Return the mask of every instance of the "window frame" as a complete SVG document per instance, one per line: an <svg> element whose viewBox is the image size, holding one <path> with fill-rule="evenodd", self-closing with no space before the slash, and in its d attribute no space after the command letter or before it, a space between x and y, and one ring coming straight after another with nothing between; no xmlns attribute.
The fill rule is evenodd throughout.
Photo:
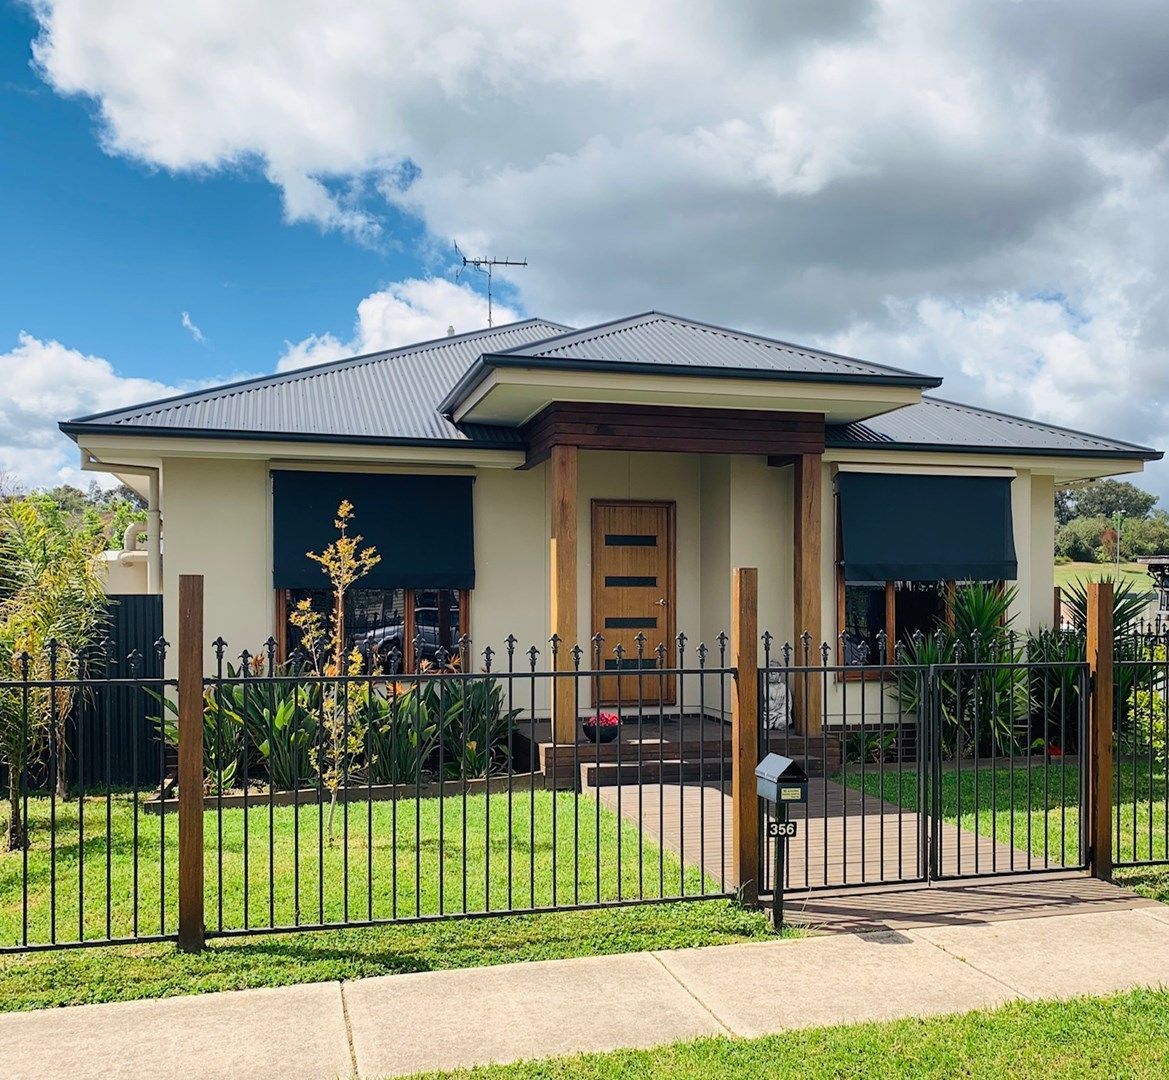
<svg viewBox="0 0 1169 1080"><path fill-rule="evenodd" d="M288 632L289 594L294 590L287 588L275 588L276 658L281 664L288 661ZM404 588L404 636L406 641L413 641L415 636L415 617L416 593L434 590L424 589ZM469 635L471 597L473 589L451 589L446 591L459 594L459 638ZM415 674L413 656L403 655L402 674ZM362 586L356 585L351 588L360 590ZM329 592L328 588L322 588L322 592Z"/></svg>

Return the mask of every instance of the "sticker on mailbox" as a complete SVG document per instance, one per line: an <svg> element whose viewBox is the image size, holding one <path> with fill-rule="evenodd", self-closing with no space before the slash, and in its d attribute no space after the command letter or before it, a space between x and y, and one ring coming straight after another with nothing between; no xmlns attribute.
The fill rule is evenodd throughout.
<svg viewBox="0 0 1169 1080"><path fill-rule="evenodd" d="M802 788L796 787L786 787L780 789L779 794L780 801L800 801L803 796Z"/></svg>

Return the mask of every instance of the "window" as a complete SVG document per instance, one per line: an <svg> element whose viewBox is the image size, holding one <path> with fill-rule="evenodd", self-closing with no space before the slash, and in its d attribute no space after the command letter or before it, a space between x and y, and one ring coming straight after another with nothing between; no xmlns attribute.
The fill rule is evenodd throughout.
<svg viewBox="0 0 1169 1080"><path fill-rule="evenodd" d="M414 670L417 662L434 662L440 649L451 655L457 652L459 639L467 627L468 595L467 590L447 589L424 589L412 590L356 587L347 591L345 607L345 646L347 650L357 649L363 657L365 670L370 673L391 675ZM329 617L333 595L326 589L278 589L278 624L282 632L282 653L286 658L300 646L300 633L287 618L298 604L307 599L317 611Z"/></svg>
<svg viewBox="0 0 1169 1080"><path fill-rule="evenodd" d="M846 665L877 664L882 662L881 633L885 635L885 660L891 663L896 642L910 641L916 633L931 634L948 616L949 583L936 582L840 583L841 626L843 655L840 662Z"/></svg>

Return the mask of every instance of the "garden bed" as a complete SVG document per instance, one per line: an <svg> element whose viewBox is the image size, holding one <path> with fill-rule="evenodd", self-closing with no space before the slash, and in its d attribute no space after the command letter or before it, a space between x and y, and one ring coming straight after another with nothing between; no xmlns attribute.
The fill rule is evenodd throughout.
<svg viewBox="0 0 1169 1080"><path fill-rule="evenodd" d="M543 790L550 786L544 773L515 773L484 778L432 781L419 784L373 785L355 783L337 790L337 803L377 802L460 797L464 794L471 795L497 794L512 791ZM330 803L333 797L328 790L308 786L297 789L269 792L265 788L244 794L236 790L219 795L206 795L203 800L204 811L253 808L265 806L286 807L296 805L315 805L319 802ZM141 804L145 812L155 815L177 813L178 799L174 796L162 800L156 793Z"/></svg>

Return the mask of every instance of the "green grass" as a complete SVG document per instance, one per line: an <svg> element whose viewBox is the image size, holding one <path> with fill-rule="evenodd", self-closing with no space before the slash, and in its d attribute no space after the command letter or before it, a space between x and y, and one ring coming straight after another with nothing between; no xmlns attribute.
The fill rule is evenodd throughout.
<svg viewBox="0 0 1169 1080"><path fill-rule="evenodd" d="M1113 580L1115 576L1115 564L1099 563L1070 562L1055 565L1055 585L1063 587L1077 580L1097 580L1104 579ZM1144 591L1152 592L1153 583L1144 566L1138 563L1129 563L1121 562L1121 580L1131 581L1134 586Z"/></svg>
<svg viewBox="0 0 1169 1080"><path fill-rule="evenodd" d="M338 807L334 843L328 842L327 807L276 808L271 817L265 801L247 811L246 861L243 810L224 810L221 843L217 814L204 814L207 927L225 927L257 926L353 920L425 917L488 911L585 903L718 892L717 883L645 840L634 826L587 797L564 793L516 791L509 844L507 794L467 797L465 817L462 797L433 800L351 804L347 832L342 807ZM241 938L214 938L202 955L186 957L168 943L144 943L0 957L0 1011L526 960L723 943L769 936L766 919L725 899L695 902L326 930ZM30 850L0 854L0 944L19 944L23 929L22 883L28 881L28 941L47 942L54 925L58 942L105 937L108 895L112 936L141 935L173 932L177 917L177 820L143 813L130 795L116 795L107 806L104 797L83 800L84 842L79 844L79 804L29 798ZM56 813L56 851L51 850L50 813ZM77 921L80 895L84 894L84 927ZM134 905L135 862L139 900ZM56 905L49 886L55 874Z"/></svg>
<svg viewBox="0 0 1169 1080"><path fill-rule="evenodd" d="M1032 866L1075 865L1083 861L1079 843L1079 766L1052 762L1046 769L1034 762L1030 772L1018 761L1012 775L1011 768L965 767L960 774L944 770L941 779L942 818L984 838L992 836L1000 843L1032 856ZM1164 766L1121 762L1115 772L1121 817L1118 829L1114 810L1114 837L1119 843L1119 862L1169 858L1169 825L1165 811L1169 781ZM870 794L915 811L918 803L918 780L916 771L877 770L874 765L863 777L863 788ZM846 774L836 777L855 789L862 786L859 766L851 766ZM973 852L963 851L963 869L973 869ZM1016 868L1026 867L1026 859L1016 860Z"/></svg>
<svg viewBox="0 0 1169 1080"><path fill-rule="evenodd" d="M792 1078L804 1080L983 1077L1004 1080L1076 1080L1086 1077L1160 1080L1169 1074L1169 991L1140 991L1123 995L1058 1002L1017 1003L992 1011L928 1019L814 1029L754 1039L707 1038L648 1050L596 1054L428 1075L483 1080L672 1080L746 1080Z"/></svg>
<svg viewBox="0 0 1169 1080"><path fill-rule="evenodd" d="M770 927L763 913L747 911L731 900L709 900L606 909L329 930L212 940L201 954L187 956L168 943L86 948L0 957L0 1011L17 1011L67 1005L127 1000L517 962L732 943L771 937Z"/></svg>
<svg viewBox="0 0 1169 1080"><path fill-rule="evenodd" d="M587 796L517 789L509 802L507 794L392 801L338 805L330 842L327 806L276 807L271 813L262 795L246 815L242 809L205 813L206 922L210 929L327 923L523 909L634 898L651 899L718 892L720 886L642 837L636 827ZM46 798L29 799L30 848L26 860L20 852L0 855L0 944L18 944L23 931L22 882L28 881L28 940L47 942L54 927L58 941L130 936L136 925L140 936L174 931L177 917L177 818L144 814L127 794L107 800L101 796L52 806ZM84 896L84 924L78 918L80 896Z"/></svg>

